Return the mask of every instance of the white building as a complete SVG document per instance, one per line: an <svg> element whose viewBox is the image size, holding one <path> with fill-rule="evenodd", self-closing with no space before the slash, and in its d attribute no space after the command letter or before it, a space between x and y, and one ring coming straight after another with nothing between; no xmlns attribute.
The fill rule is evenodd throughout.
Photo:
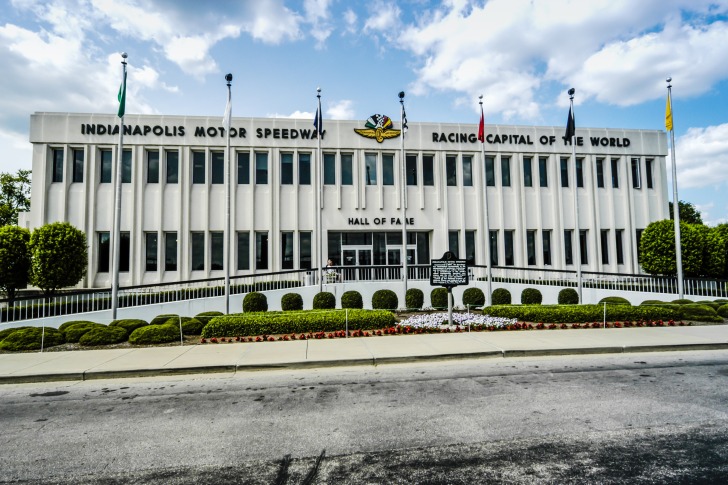
<svg viewBox="0 0 728 485"><path fill-rule="evenodd" d="M482 155L476 124L410 123L405 139L407 243L408 265L428 264L449 249L476 265L486 265L486 222L489 229L494 266L575 270L580 259L583 271L639 274L636 247L642 230L651 222L669 217L666 172L667 141L664 131L643 130L577 129L576 175L563 128L486 125L485 160ZM319 266L316 197L322 191L323 260L329 257L338 265L401 265L402 237L400 194L401 137L398 124L376 116L367 120L385 136L369 138L354 130L378 132L363 121L325 121L322 139L323 191L316 182L317 140L312 120L234 118L231 131L231 276L300 269ZM221 117L125 116L121 226L122 235L120 285L125 286L223 276L225 215L224 154L226 142ZM86 287L110 287L110 235L113 229L114 179L118 139L118 118L107 114L37 113L31 116L30 140L33 145L32 209L23 222L30 228L65 220L87 233L90 251ZM580 235L575 235L573 191L577 190ZM484 209L487 190L488 221Z"/></svg>

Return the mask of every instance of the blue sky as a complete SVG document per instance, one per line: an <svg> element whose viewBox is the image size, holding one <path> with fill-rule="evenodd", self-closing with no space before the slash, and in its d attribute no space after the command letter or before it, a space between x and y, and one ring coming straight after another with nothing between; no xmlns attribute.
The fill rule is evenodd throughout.
<svg viewBox="0 0 728 485"><path fill-rule="evenodd" d="M487 124L564 125L568 109L567 89L574 86L577 127L664 129L666 77L672 76L679 198L696 204L708 224L728 222L728 0L447 0L371 0L367 2L344 0L212 0L1 0L0 5L0 172L31 168L31 149L28 139L29 116L35 111L116 112L122 50L129 54L129 85L127 113L190 115L222 115L226 98L225 73L233 73L233 117L314 117L316 88L321 87L325 119L363 119L376 112L397 116L399 91L405 90L408 121L478 123L478 95L483 94Z"/></svg>

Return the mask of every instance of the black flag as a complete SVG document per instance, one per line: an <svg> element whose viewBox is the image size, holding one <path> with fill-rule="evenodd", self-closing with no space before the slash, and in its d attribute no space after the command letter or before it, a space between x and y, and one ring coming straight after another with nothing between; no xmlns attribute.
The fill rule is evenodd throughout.
<svg viewBox="0 0 728 485"><path fill-rule="evenodd" d="M571 140L572 138L575 134L575 122L571 106L569 111L566 128L565 137L567 140Z"/></svg>

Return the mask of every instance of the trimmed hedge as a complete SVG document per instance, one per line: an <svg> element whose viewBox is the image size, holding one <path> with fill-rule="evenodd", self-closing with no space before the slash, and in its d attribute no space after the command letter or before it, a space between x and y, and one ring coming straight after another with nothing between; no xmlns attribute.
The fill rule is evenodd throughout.
<svg viewBox="0 0 728 485"><path fill-rule="evenodd" d="M206 311L208 312L203 312L198 314L193 318L195 318L204 324L206 324L210 321L215 317L224 315L224 313L219 311Z"/></svg>
<svg viewBox="0 0 728 485"><path fill-rule="evenodd" d="M96 322L94 322L83 320L72 320L74 321L69 321L65 322L58 327L58 330L64 333L69 327L80 324L91 324Z"/></svg>
<svg viewBox="0 0 728 485"><path fill-rule="evenodd" d="M541 305L543 297L541 293L538 289L532 288L525 288L521 293L521 304L528 305Z"/></svg>
<svg viewBox="0 0 728 485"><path fill-rule="evenodd" d="M235 314L218 317L212 320L203 330L202 338L237 336L271 335L278 334L328 332L346 329L346 312L339 310L333 310L328 312L312 311L269 313L264 315L260 314ZM353 330L363 330L384 328L393 326L395 322L394 316L391 312L383 310L365 310L349 309L348 314L348 329Z"/></svg>
<svg viewBox="0 0 728 485"><path fill-rule="evenodd" d="M336 306L336 299L333 293L323 291L318 293L314 296L313 303L313 309L322 310L334 309Z"/></svg>
<svg viewBox="0 0 728 485"><path fill-rule="evenodd" d="M347 291L341 295L341 309L363 309L363 302L362 295L357 291Z"/></svg>
<svg viewBox="0 0 728 485"><path fill-rule="evenodd" d="M564 288L559 291L557 300L558 304L565 305L571 305L579 303L579 298L578 293L575 289L571 288Z"/></svg>
<svg viewBox="0 0 728 485"><path fill-rule="evenodd" d="M32 328L28 326L22 326L20 327L8 328L1 331L0 332L0 341L4 340L7 337L11 334L18 330L24 329L27 328Z"/></svg>
<svg viewBox="0 0 728 485"><path fill-rule="evenodd" d="M504 288L497 288L492 292L491 299L491 305L510 305L512 301L510 292Z"/></svg>
<svg viewBox="0 0 728 485"><path fill-rule="evenodd" d="M118 326L113 327L109 326L93 328L79 338L79 343L83 346L93 346L114 344L126 341L128 334L124 327Z"/></svg>
<svg viewBox="0 0 728 485"><path fill-rule="evenodd" d="M152 325L161 325L168 321L171 318L179 318L179 315L173 314L163 314L157 316L151 320L149 324Z"/></svg>
<svg viewBox="0 0 728 485"><path fill-rule="evenodd" d="M555 305L505 305L485 307L483 313L494 317L515 318L520 321L531 322L556 323L567 323L602 322L604 314L604 306L598 305L571 305L567 306ZM682 318L678 309L654 306L639 306L615 305L606 307L606 317L608 321L664 320L678 320Z"/></svg>
<svg viewBox="0 0 728 485"><path fill-rule="evenodd" d="M398 298L396 294L393 290L386 289L382 289L374 292L372 299L372 308L376 310L376 309L387 310L396 310L398 307Z"/></svg>
<svg viewBox="0 0 728 485"><path fill-rule="evenodd" d="M301 295L297 293L287 293L282 296L281 301L281 307L283 311L297 311L303 309L303 299Z"/></svg>
<svg viewBox="0 0 728 485"><path fill-rule="evenodd" d="M686 304L690 304L694 303L692 300L688 299L676 299L671 302L672 303L681 305Z"/></svg>
<svg viewBox="0 0 728 485"><path fill-rule="evenodd" d="M688 320L714 322L722 322L723 318L717 314L716 310L707 305L693 303L691 304L680 305L679 310L681 313L683 319Z"/></svg>
<svg viewBox="0 0 728 485"><path fill-rule="evenodd" d="M405 301L405 305L407 309L414 309L418 310L421 309L424 303L424 292L417 288L410 288L406 290Z"/></svg>
<svg viewBox="0 0 728 485"><path fill-rule="evenodd" d="M180 319L182 326L182 331L184 335L200 335L202 329L206 324L202 322L196 318L190 317L172 317L166 322L162 325L172 325L179 331Z"/></svg>
<svg viewBox="0 0 728 485"><path fill-rule="evenodd" d="M65 340L63 333L56 329L50 327L46 327L44 336L42 327L28 327L14 332L7 336L0 344L0 350L15 351L36 350L40 350L42 339L44 347L50 347L63 344Z"/></svg>
<svg viewBox="0 0 728 485"><path fill-rule="evenodd" d="M437 309L444 309L448 308L448 293L447 288L439 287L432 290L430 294L431 307Z"/></svg>
<svg viewBox="0 0 728 485"><path fill-rule="evenodd" d="M485 296L483 292L480 288L472 287L466 289L463 293L462 300L464 306L468 307L482 307L485 303Z"/></svg>
<svg viewBox="0 0 728 485"><path fill-rule="evenodd" d="M646 300L639 304L642 305L664 305L667 303L666 302L659 300Z"/></svg>
<svg viewBox="0 0 728 485"><path fill-rule="evenodd" d="M180 339L179 328L178 326L169 324L165 324L161 325L150 325L134 330L129 337L129 342L134 345L146 345L172 342ZM223 317L215 317L218 318L225 318Z"/></svg>
<svg viewBox="0 0 728 485"><path fill-rule="evenodd" d="M243 302L243 312L264 312L268 310L267 298L265 294L258 292L250 292L244 297Z"/></svg>
<svg viewBox="0 0 728 485"><path fill-rule="evenodd" d="M728 318L728 304L723 304L722 306L718 308L717 313L720 316L724 318Z"/></svg>
<svg viewBox="0 0 728 485"><path fill-rule="evenodd" d="M631 306L631 303L625 298L617 296L610 296L608 297L603 298L597 303L601 304L605 303L613 305L627 305Z"/></svg>
<svg viewBox="0 0 728 485"><path fill-rule="evenodd" d="M693 303L709 306L715 310L717 310L721 305L721 303L712 301L713 300L700 300L702 301L697 301Z"/></svg>
<svg viewBox="0 0 728 485"><path fill-rule="evenodd" d="M136 329L149 324L145 320L137 319L118 319L120 320L115 320L110 323L108 327L119 327L124 329L128 335L130 334Z"/></svg>
<svg viewBox="0 0 728 485"><path fill-rule="evenodd" d="M106 328L106 325L90 322L83 323L79 323L71 326L65 329L64 333L65 339L67 343L77 343L83 335L92 329L97 328Z"/></svg>

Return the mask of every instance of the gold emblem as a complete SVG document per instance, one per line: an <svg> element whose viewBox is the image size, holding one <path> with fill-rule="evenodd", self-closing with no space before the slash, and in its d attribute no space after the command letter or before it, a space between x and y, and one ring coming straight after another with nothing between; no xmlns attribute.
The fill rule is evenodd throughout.
<svg viewBox="0 0 728 485"><path fill-rule="evenodd" d="M397 137L401 134L401 130L392 129L393 124L390 118L385 115L376 114L369 117L365 123L366 128L353 130L361 136L368 138L374 138L378 143L382 143L383 140Z"/></svg>

